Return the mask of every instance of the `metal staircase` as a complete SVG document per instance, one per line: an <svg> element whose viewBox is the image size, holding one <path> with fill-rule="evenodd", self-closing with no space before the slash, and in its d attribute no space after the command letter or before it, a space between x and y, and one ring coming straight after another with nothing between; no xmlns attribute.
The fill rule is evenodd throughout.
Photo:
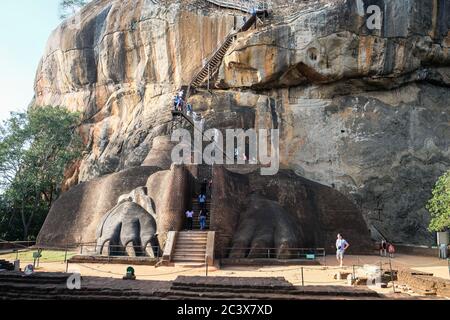
<svg viewBox="0 0 450 320"><path fill-rule="evenodd" d="M249 30L253 26L257 19L257 15L251 15L249 19L247 19L243 26L239 29L237 31L233 30L226 36L225 40L216 50L211 56L207 58L207 63L203 66L199 72L195 74L188 88L188 95L191 89L201 87L209 77L209 79L216 74L224 58L226 53L236 39L238 33L244 32Z"/></svg>
<svg viewBox="0 0 450 320"><path fill-rule="evenodd" d="M209 75L214 74L221 64L226 53L234 41L237 33L234 30L228 34L224 41L219 47L207 60L207 62L197 74L193 78L190 84L190 88L195 88L200 87L207 77Z"/></svg>
<svg viewBox="0 0 450 320"><path fill-rule="evenodd" d="M232 9L242 11L251 14L255 9L257 13L261 13L266 12L270 10L272 6L272 1L266 1L244 0L207 0L207 2L211 3L224 8Z"/></svg>
<svg viewBox="0 0 450 320"><path fill-rule="evenodd" d="M271 9L271 1L231 0L206 0L209 2L221 7L234 9L242 11L251 15L238 30L231 30L222 43L218 47L206 60L205 64L193 77L188 86L183 86L179 89L184 91L183 101L188 102L192 90L199 88L208 80L209 81L218 71L227 51L228 51L239 33L247 31L256 23L259 15L268 13ZM172 126L171 131L183 125L183 121L187 121L194 128L194 123L189 115L187 115L185 110L181 111L174 111L172 113Z"/></svg>

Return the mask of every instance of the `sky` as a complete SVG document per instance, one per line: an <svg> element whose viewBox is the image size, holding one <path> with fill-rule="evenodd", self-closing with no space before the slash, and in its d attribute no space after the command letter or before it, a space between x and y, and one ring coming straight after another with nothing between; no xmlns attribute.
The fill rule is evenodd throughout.
<svg viewBox="0 0 450 320"><path fill-rule="evenodd" d="M21 111L25 110L33 98L34 92L33 88L35 75L39 61L43 54L46 43L51 32L60 24L58 5L60 0L3 0L1 5L0 18L0 121L5 120L11 111Z"/></svg>

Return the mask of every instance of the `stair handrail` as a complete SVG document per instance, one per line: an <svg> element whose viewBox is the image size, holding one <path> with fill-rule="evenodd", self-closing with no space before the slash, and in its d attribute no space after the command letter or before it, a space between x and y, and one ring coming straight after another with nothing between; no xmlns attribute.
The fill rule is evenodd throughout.
<svg viewBox="0 0 450 320"><path fill-rule="evenodd" d="M256 8L257 12L262 12L270 10L272 6L272 1L250 1L236 0L232 1L220 0L206 0L209 2L222 7L234 9L242 11L248 13L252 13L252 10Z"/></svg>
<svg viewBox="0 0 450 320"><path fill-rule="evenodd" d="M221 44L217 46L216 50L209 55L205 60L207 61L204 66L202 66L196 74L192 77L189 87L189 90L192 86L192 84L202 72L210 63L211 61L214 57L222 48L225 44L230 38L235 36L238 32L233 28L227 35L224 40Z"/></svg>
<svg viewBox="0 0 450 320"><path fill-rule="evenodd" d="M229 32L222 43L217 47L215 51L210 54L205 60L207 61L192 78L188 87L187 95L185 101L187 102L190 95L190 91L193 86L193 82L197 80L200 75L211 62L214 57L223 47L228 40L232 37L241 32L246 31L245 28L246 24L251 24L249 23L253 17L253 15L245 24L236 31L233 27ZM222 6L227 5L225 4L233 5L240 8L244 8L244 4L243 6L242 3L248 3L248 1L243 2L243 0L236 0L242 5L237 5L233 3L221 0L206 0L217 5ZM253 7L257 7L257 11L261 12L268 11L271 6L271 1L266 1L262 2L258 2L258 5ZM246 10L240 10L248 13L252 13L252 10L248 9Z"/></svg>

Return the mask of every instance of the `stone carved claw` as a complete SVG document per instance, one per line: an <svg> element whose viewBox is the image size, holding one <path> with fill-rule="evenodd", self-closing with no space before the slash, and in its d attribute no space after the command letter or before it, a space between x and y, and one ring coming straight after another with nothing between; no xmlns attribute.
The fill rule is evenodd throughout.
<svg viewBox="0 0 450 320"><path fill-rule="evenodd" d="M253 195L250 200L249 206L247 210L241 214L237 229L234 235L232 248L230 254L230 258L267 258L267 254L274 255L278 258L288 258L292 255L291 248L298 248L303 238L301 230L298 227L298 221L281 207L278 202L265 199L257 195ZM248 252L245 248L251 248Z"/></svg>
<svg viewBox="0 0 450 320"><path fill-rule="evenodd" d="M97 232L97 253L110 256L121 256L125 255L133 257L140 256L146 256L155 257L158 253L159 244L156 236L157 232L156 216L151 198L147 196L146 188L137 188L129 194L123 195L118 199L118 204L105 215L98 227Z"/></svg>

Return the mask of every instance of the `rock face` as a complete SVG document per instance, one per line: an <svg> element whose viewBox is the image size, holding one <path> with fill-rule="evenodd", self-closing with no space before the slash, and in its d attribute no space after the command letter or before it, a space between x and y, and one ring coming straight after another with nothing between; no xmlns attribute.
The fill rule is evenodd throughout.
<svg viewBox="0 0 450 320"><path fill-rule="evenodd" d="M153 139L167 132L167 124L171 119L168 107L176 88L188 81L194 71L200 67L203 61L234 26L236 16L213 11L201 12L201 7L176 1L165 1L160 5L155 1L133 0L97 0L88 5L81 13L79 19L66 21L52 33L37 73L35 88L35 105L63 105L70 109L82 112L85 120L81 129L85 142L89 148L89 154L83 161L79 170L79 181L87 181L98 176L141 165L152 146Z"/></svg>
<svg viewBox="0 0 450 320"><path fill-rule="evenodd" d="M168 171L160 168L144 166L128 169L80 184L63 194L52 207L37 240L40 246L64 248L68 244L90 244L91 251L101 253L114 251L134 256L150 254L150 247L164 246L168 231L181 230L184 225L184 210L188 207L192 192L193 176L187 167L174 165Z"/></svg>
<svg viewBox="0 0 450 320"><path fill-rule="evenodd" d="M146 184L148 178L151 174L160 169L152 167L137 167L103 177L94 179L88 182L80 184L74 187L69 191L65 193L55 202L50 211L38 237L37 243L42 246L46 246L64 248L67 244L88 243L92 244L96 242L96 231L102 219L110 210L116 206L117 202L121 195L129 193L133 190Z"/></svg>
<svg viewBox="0 0 450 320"><path fill-rule="evenodd" d="M434 238L426 229L430 217L424 207L435 181L450 165L450 32L450 4L445 0L422 1L418 0L337 0L333 1L306 1L290 6L284 1L274 1L273 14L254 29L239 34L210 83L215 88L211 92L199 90L190 100L195 110L206 116L206 128L276 128L280 130L282 168L293 170L300 176L338 190L353 202L371 228L394 242L430 244ZM81 130L89 152L68 175L68 186L108 174L144 164L167 170L171 166L167 155L171 145L165 135L169 133L171 99L181 85L188 85L193 75L234 26L240 23L246 14L240 11L220 8L202 0L191 1L98 0L91 3L82 11L78 24L64 23L52 33L37 73L35 105L60 105L82 112L85 120ZM381 29L372 28L367 24L370 4L381 8ZM269 203L270 208L288 211L284 204ZM253 211L248 213L248 219L258 212L256 204Z"/></svg>
<svg viewBox="0 0 450 320"><path fill-rule="evenodd" d="M300 177L290 170L284 170L274 176L262 176L252 168L243 174L230 171L223 166L214 166L213 176L211 229L217 231L216 254L238 258L247 257L254 258L259 256L262 248L274 248L278 258L289 258L294 248L325 248L327 252L332 251L336 233L343 233L352 244L351 253L371 253L373 248L368 228L358 208L338 191ZM80 184L63 195L52 208L37 241L40 246L63 247L68 244L83 243L93 245L85 246L85 250L100 254L138 256L154 256L158 252L155 247L164 248L168 231L179 231L185 227L184 210L192 207L192 198L195 194L194 186L199 184L198 168L173 165L168 171L153 167L138 167ZM241 248L252 248L249 252Z"/></svg>
<svg viewBox="0 0 450 320"><path fill-rule="evenodd" d="M351 243L350 253L372 253L373 246L370 240L369 230L358 208L349 200L337 191L327 187L300 177L290 170L283 170L275 176L261 176L257 170L244 174L227 171L223 166L216 166L213 175L214 186L213 190L212 227L218 232L216 243L217 252L234 258L266 256L267 248L277 249L275 253L279 258L288 257L293 254L288 248L324 248L328 252L333 252L337 233L343 234ZM242 248L251 248L248 252Z"/></svg>

